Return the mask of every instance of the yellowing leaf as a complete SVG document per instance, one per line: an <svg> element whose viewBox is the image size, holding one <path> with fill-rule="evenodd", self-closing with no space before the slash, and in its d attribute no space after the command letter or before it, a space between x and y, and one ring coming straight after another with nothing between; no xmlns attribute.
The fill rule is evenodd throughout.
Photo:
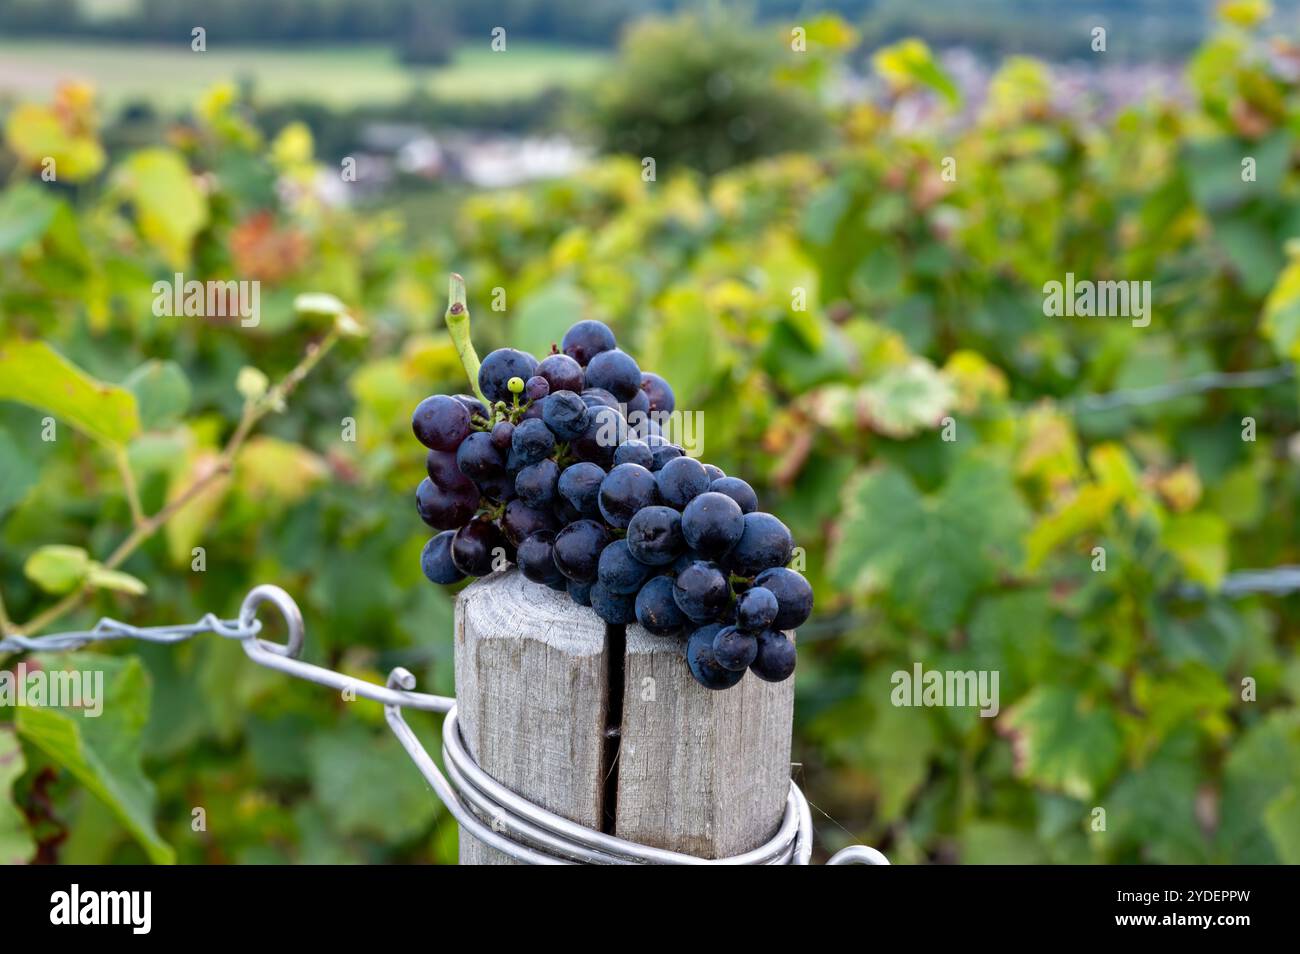
<svg viewBox="0 0 1300 954"><path fill-rule="evenodd" d="M957 392L957 407L964 412L974 412L985 397L1002 398L1008 394L1008 383L1005 374L997 367L976 351L961 349L951 354L943 367L944 374L955 385Z"/></svg>
<svg viewBox="0 0 1300 954"><path fill-rule="evenodd" d="M1184 512L1194 508L1202 497L1202 484L1195 468L1192 464L1184 464L1159 478L1156 485L1160 494L1175 512Z"/></svg>
<svg viewBox="0 0 1300 954"><path fill-rule="evenodd" d="M1228 526L1221 517L1210 513L1190 513L1175 516L1166 522L1161 535L1163 544L1179 562L1189 579L1216 590L1226 573L1228 561Z"/></svg>
<svg viewBox="0 0 1300 954"><path fill-rule="evenodd" d="M119 571L105 569L97 563L92 563L88 575L87 582L92 586L98 589L103 589L135 595L144 595L147 591L147 586L139 579L129 574Z"/></svg>
<svg viewBox="0 0 1300 954"><path fill-rule="evenodd" d="M934 58L928 46L920 39L910 38L879 49L872 58L873 67L896 91L904 92L923 87L938 93L952 106L958 105L961 97L956 85Z"/></svg>
<svg viewBox="0 0 1300 954"><path fill-rule="evenodd" d="M24 574L49 594L65 594L78 587L89 573L91 564L87 553L83 548L61 545L47 545L39 548L29 556L24 565Z"/></svg>
<svg viewBox="0 0 1300 954"><path fill-rule="evenodd" d="M45 170L49 161L54 163L50 169L59 181L82 181L96 175L103 167L106 155L95 134L96 120L93 107L93 93L84 84L68 84L60 88L53 105L20 104L9 114L5 130L6 143L25 166Z"/></svg>
<svg viewBox="0 0 1300 954"><path fill-rule="evenodd" d="M323 459L304 447L268 436L258 436L249 440L240 453L237 461L238 483L243 493L254 499L264 496L286 503L296 502L308 494L314 486L326 477L328 469Z"/></svg>
<svg viewBox="0 0 1300 954"><path fill-rule="evenodd" d="M1275 284L1264 303L1260 328L1263 335L1270 340L1279 356L1291 360L1300 360L1300 260L1294 257L1279 275Z"/></svg>
<svg viewBox="0 0 1300 954"><path fill-rule="evenodd" d="M177 563L189 563L192 558L192 549L202 540L209 525L218 515L231 483L229 474L217 476L172 516L164 527L169 555ZM173 502L197 480L212 473L219 464L219 455L213 450L203 449L192 453L173 474L168 493L168 503Z"/></svg>
<svg viewBox="0 0 1300 954"><path fill-rule="evenodd" d="M110 445L123 445L140 433L140 420L136 399L130 391L94 380L43 342L12 340L0 345L0 399L14 400L50 412L93 438Z"/></svg>
<svg viewBox="0 0 1300 954"><path fill-rule="evenodd" d="M1273 11L1270 3L1266 0L1221 0L1217 9L1218 16L1225 21L1244 28L1252 27L1271 16Z"/></svg>
<svg viewBox="0 0 1300 954"><path fill-rule="evenodd" d="M171 267L180 268L188 263L193 239L208 222L208 202L183 158L173 150L156 148L133 153L116 171L116 184L121 193L133 203L140 232L165 258Z"/></svg>

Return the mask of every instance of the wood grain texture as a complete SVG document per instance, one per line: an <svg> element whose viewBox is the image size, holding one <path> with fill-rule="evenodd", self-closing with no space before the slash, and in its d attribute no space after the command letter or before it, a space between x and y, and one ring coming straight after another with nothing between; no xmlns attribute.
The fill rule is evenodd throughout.
<svg viewBox="0 0 1300 954"><path fill-rule="evenodd" d="M652 635L637 625L626 630L625 686L619 759L616 834L626 839L710 858L725 857L756 848L773 835L782 819L789 786L794 679L773 685L748 673L736 687L720 691L705 689L690 676L679 640Z"/></svg>
<svg viewBox="0 0 1300 954"><path fill-rule="evenodd" d="M575 605L568 596L530 582L512 570L481 579L458 594L455 617L455 671L460 725L466 744L480 766L502 784L538 804L582 824L599 828L602 808L602 767L607 698L606 627L589 609ZM461 864L511 864L510 859L461 831L460 860Z"/></svg>

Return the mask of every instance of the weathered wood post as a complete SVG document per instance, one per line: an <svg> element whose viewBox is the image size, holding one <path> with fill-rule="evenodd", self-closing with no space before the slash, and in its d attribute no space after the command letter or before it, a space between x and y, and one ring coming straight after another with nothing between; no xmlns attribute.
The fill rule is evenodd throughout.
<svg viewBox="0 0 1300 954"><path fill-rule="evenodd" d="M464 589L457 599L455 623L456 692L463 738L480 766L503 785L544 807L577 822L637 842L706 857L725 857L753 849L768 840L780 825L788 791L794 680L769 684L748 673L734 689L711 692L690 677L678 640L654 636L637 626L607 627L591 610L510 570L483 579ZM461 829L461 864L508 864L512 861Z"/></svg>

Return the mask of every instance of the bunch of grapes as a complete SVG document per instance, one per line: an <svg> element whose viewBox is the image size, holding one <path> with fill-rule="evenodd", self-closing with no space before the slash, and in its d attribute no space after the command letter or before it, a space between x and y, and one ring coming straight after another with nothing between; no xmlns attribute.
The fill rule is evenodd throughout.
<svg viewBox="0 0 1300 954"><path fill-rule="evenodd" d="M740 681L747 668L766 681L784 681L795 669L795 647L783 632L801 625L812 611L813 593L805 578L787 567L793 547L789 529L773 515L760 511L751 485L689 456L662 434L661 421L674 410L674 391L662 376L642 371L604 323L588 320L577 322L543 360L509 347L491 352L476 370L479 395L434 395L419 402L411 421L416 438L428 448L427 473L415 493L419 516L438 532L422 550L422 570L432 582L447 585L515 563L527 579L563 592L611 625L638 623L655 635L684 640L686 661L696 681L711 689L727 689Z"/></svg>

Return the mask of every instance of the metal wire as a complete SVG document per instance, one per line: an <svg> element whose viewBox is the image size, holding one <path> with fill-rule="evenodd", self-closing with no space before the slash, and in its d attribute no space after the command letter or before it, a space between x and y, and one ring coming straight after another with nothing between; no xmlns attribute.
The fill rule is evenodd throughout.
<svg viewBox="0 0 1300 954"><path fill-rule="evenodd" d="M171 626L137 627L104 617L91 630L34 637L11 635L0 640L0 653L73 650L91 643L130 639L165 644L178 643L205 632L238 640L252 661L285 674L383 703L388 724L433 791L467 833L512 858L530 864L809 865L812 855L813 829L809 804L792 780L781 822L770 841L746 853L722 859L707 859L640 844L591 829L542 808L500 784L478 766L460 734L455 698L414 692L415 678L406 668L396 667L382 686L299 660L306 639L302 613L292 597L277 585L259 585L248 593L235 620L223 620L210 613L195 623ZM404 707L445 714L442 731L444 775L404 719ZM257 611L263 604L271 604L284 619L288 635L285 645L263 640ZM888 859L876 849L858 845L840 851L826 863L888 865Z"/></svg>

